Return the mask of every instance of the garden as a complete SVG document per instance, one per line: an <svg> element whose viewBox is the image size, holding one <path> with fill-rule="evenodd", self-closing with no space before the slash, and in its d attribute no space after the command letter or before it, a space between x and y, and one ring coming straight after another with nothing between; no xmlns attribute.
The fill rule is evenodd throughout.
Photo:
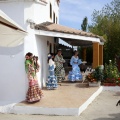
<svg viewBox="0 0 120 120"><path fill-rule="evenodd" d="M108 64L105 64L104 68L103 66L99 66L96 68L95 69L95 70L87 75L86 78L89 83L89 86L95 85L100 86L98 85L111 86L120 86L120 72L118 70L116 62L112 62L110 59Z"/></svg>

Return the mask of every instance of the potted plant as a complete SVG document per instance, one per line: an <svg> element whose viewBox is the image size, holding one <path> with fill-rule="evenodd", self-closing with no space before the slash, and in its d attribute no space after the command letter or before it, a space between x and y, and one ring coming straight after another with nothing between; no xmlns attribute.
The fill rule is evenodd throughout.
<svg viewBox="0 0 120 120"><path fill-rule="evenodd" d="M88 79L89 85L90 86L100 86L101 85L101 81L103 81L104 77L103 68L102 70L100 66L96 67L98 68L94 68L96 69L91 73L86 76L87 81Z"/></svg>

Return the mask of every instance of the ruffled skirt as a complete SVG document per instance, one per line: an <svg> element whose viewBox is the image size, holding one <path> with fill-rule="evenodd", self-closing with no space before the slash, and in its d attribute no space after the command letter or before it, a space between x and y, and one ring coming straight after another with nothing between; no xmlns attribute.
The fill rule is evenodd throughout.
<svg viewBox="0 0 120 120"><path fill-rule="evenodd" d="M69 71L68 78L68 80L73 82L76 81L82 80L82 75L78 66L76 66L72 68L72 71Z"/></svg>
<svg viewBox="0 0 120 120"><path fill-rule="evenodd" d="M40 88L39 89L38 81L36 80L31 80L29 83L29 87L27 92L26 101L30 103L31 103L35 102L40 101L43 95L43 94Z"/></svg>
<svg viewBox="0 0 120 120"><path fill-rule="evenodd" d="M46 85L47 89L56 89L58 87L57 84L57 78L54 74L54 71L49 71L50 75L49 77L48 75L48 80L46 81Z"/></svg>

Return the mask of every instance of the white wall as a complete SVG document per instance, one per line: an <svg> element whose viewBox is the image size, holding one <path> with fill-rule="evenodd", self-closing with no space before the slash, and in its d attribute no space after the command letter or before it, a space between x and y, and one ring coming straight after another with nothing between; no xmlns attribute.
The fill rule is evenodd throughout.
<svg viewBox="0 0 120 120"><path fill-rule="evenodd" d="M24 12L25 16L24 21L25 23L28 18L33 20L34 22L38 24L43 22L50 21L48 22L53 22L53 12L55 12L55 14L58 20L58 24L59 22L59 8L57 4L56 0L46 0L49 2L45 5L43 5L39 3L35 2L29 2L31 1L27 2L24 2ZM50 17L50 2L52 6L52 20Z"/></svg>
<svg viewBox="0 0 120 120"><path fill-rule="evenodd" d="M1 68L0 77L0 105L12 102L17 102L23 100L25 100L26 94L28 87L28 79L27 81L24 65L24 56L27 52L31 52L39 57L40 68L40 72L38 74L38 80L41 87L45 86L45 82L47 78L47 74L48 70L47 65L47 55L49 52L49 48L47 45L47 41L50 41L50 43L54 43L54 38L48 37L39 36L35 36L34 31L26 21L28 19L33 19L36 23L40 23L48 21L54 21L50 19L49 12L49 5L50 1L53 6L53 10L56 12L56 16L58 16L58 7L56 3L55 5L55 0L48 0L48 4L45 6L35 2L32 2L32 0L14 0L11 2L8 0L8 2L0 2L0 9L4 12L12 19L27 31L28 33L24 40L24 45L14 48L1 48L0 46L0 65L2 69ZM10 56L13 55L15 56Z"/></svg>
<svg viewBox="0 0 120 120"><path fill-rule="evenodd" d="M22 27L25 29L26 29L27 25L26 21L27 19L31 19L36 23L40 23L48 21L53 22L53 11L54 11L59 23L59 6L57 4L56 0L46 0L49 2L45 5L43 5L34 1L34 0L9 0L2 2L0 0L0 9L4 12L12 19L16 22ZM50 2L52 5L52 20L50 17Z"/></svg>
<svg viewBox="0 0 120 120"><path fill-rule="evenodd" d="M49 0L48 5L51 3L52 5L52 9L55 13L56 18L57 16L58 22L56 23L59 23L59 7L56 1L57 0ZM53 15L53 14L52 13L52 15ZM53 16L52 17L53 19ZM52 19L52 21L53 21L53 20Z"/></svg>
<svg viewBox="0 0 120 120"><path fill-rule="evenodd" d="M23 2L19 0L18 2L13 1L9 2L0 2L0 9L5 13L12 19L22 27L25 28L24 23L24 2Z"/></svg>
<svg viewBox="0 0 120 120"><path fill-rule="evenodd" d="M40 72L37 74L38 80L40 87L45 87L46 83L46 81L48 74L48 69L47 60L47 56L49 52L49 46L47 46L47 41L49 41L53 46L54 40L54 38L50 37L41 36L37 35L36 36L33 34L29 34L25 39L25 43L24 41L25 45L24 48L24 52L31 52L35 55L39 57L39 61L38 61L40 65ZM52 51L53 53L53 48Z"/></svg>
<svg viewBox="0 0 120 120"><path fill-rule="evenodd" d="M49 41L53 46L54 42L54 38L50 37L40 36L35 35L31 33L27 35L24 42L25 43L20 46L12 48L8 48L0 47L0 65L2 69L1 68L0 77L0 105L3 105L9 103L18 102L24 100L25 100L28 87L28 80L26 76L24 64L25 59L24 56L27 52L31 52L39 57L40 71L37 75L38 76L38 80L40 87L45 87L47 78L48 76L48 70L47 59L47 55L49 52L49 46L47 46L47 41ZM52 51L53 53L53 48Z"/></svg>
<svg viewBox="0 0 120 120"><path fill-rule="evenodd" d="M26 94L28 83L25 77L24 62L24 52L23 45L20 45L20 46L12 48L8 48L0 47L0 69L1 67L0 74L0 105L3 105L9 103L17 102L25 99L26 95Z"/></svg>
<svg viewBox="0 0 120 120"><path fill-rule="evenodd" d="M48 41L53 44L54 42L54 38L50 37L40 36L36 35L36 47L37 45L35 52L38 54L40 66L40 72L38 74L39 81L41 81L40 84L43 88L44 87L46 86L46 82L48 75L48 69L47 60L47 56L49 52L49 46L47 46L47 41Z"/></svg>

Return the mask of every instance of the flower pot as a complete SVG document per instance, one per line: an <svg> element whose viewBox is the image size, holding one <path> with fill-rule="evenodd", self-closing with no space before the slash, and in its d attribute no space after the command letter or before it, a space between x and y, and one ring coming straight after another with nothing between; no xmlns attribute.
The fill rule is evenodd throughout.
<svg viewBox="0 0 120 120"><path fill-rule="evenodd" d="M101 82L89 82L89 86L92 87L99 87L101 84Z"/></svg>
<svg viewBox="0 0 120 120"><path fill-rule="evenodd" d="M104 86L116 86L116 83L104 83Z"/></svg>
<svg viewBox="0 0 120 120"><path fill-rule="evenodd" d="M120 86L120 83L116 84L119 86Z"/></svg>

